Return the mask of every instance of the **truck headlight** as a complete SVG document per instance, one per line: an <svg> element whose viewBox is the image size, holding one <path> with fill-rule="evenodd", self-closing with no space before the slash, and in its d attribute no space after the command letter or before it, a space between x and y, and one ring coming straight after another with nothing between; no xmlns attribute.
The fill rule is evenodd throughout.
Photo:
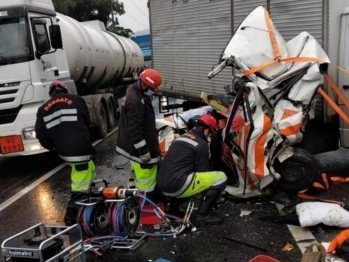
<svg viewBox="0 0 349 262"><path fill-rule="evenodd" d="M27 128L23 130L23 135L24 139L36 139L36 135L35 128Z"/></svg>

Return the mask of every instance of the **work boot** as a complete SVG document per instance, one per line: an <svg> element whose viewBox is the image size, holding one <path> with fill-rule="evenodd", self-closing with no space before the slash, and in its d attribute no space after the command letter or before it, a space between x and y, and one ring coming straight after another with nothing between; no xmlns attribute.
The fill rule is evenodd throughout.
<svg viewBox="0 0 349 262"><path fill-rule="evenodd" d="M77 220L78 210L80 210L76 207L69 207L66 209L66 213L64 218L64 222L66 226L71 226L75 224L77 224Z"/></svg>
<svg viewBox="0 0 349 262"><path fill-rule="evenodd" d="M185 214L185 213L180 210L180 206L183 204L186 199L184 198L173 198L167 203L166 207L166 211L165 209L166 214L167 214L181 218L184 218Z"/></svg>
<svg viewBox="0 0 349 262"><path fill-rule="evenodd" d="M221 224L224 220L218 216L210 215L210 213L218 198L220 197L221 191L212 189L208 189L201 200L199 206L198 213L194 218L193 222L196 226L211 225Z"/></svg>

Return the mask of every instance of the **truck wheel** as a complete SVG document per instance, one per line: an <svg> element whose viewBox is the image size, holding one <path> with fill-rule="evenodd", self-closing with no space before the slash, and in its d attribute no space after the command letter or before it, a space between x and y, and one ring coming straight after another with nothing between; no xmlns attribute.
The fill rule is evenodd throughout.
<svg viewBox="0 0 349 262"><path fill-rule="evenodd" d="M287 192L297 192L306 189L310 187L314 181L317 174L318 170L316 166L312 155L307 151L301 148L294 148L294 155L281 163L277 160L275 161L274 166L275 171L279 173L281 177L280 181L278 182L278 186L282 189Z"/></svg>
<svg viewBox="0 0 349 262"><path fill-rule="evenodd" d="M115 126L115 122L116 118L115 113L113 102L110 100L112 99L109 99L107 104L108 108L108 112L107 123L108 130L112 130Z"/></svg>
<svg viewBox="0 0 349 262"><path fill-rule="evenodd" d="M105 138L107 135L108 124L107 121L107 115L104 107L103 104L100 104L100 124L97 128L97 137L101 139L101 138Z"/></svg>
<svg viewBox="0 0 349 262"><path fill-rule="evenodd" d="M301 142L295 146L302 148L306 150L312 154L318 154L326 152L333 151L337 150L339 146L339 128L338 130L339 122L337 118L331 123L326 123L320 122L312 118L307 124L305 128L306 130L304 134L303 133L303 138Z"/></svg>

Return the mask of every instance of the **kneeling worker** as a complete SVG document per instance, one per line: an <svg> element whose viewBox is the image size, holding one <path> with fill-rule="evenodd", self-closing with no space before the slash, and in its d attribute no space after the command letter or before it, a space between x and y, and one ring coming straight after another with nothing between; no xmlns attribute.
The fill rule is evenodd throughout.
<svg viewBox="0 0 349 262"><path fill-rule="evenodd" d="M227 178L223 172L212 171L208 173L209 167L209 147L207 138L217 129L217 123L215 118L211 115L205 114L198 119L196 127L189 132L176 139L169 148L161 165L157 179L157 184L165 196L177 198L187 198L203 192L203 197L200 203L199 209L194 222L196 225L215 224L220 224L223 220L219 217L209 216L210 212L220 195L225 190ZM172 212L178 212L178 210L172 210Z"/></svg>

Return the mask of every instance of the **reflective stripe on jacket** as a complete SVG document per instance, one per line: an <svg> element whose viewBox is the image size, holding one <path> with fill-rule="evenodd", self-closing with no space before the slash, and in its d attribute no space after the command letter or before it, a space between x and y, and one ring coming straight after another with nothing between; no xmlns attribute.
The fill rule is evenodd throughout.
<svg viewBox="0 0 349 262"><path fill-rule="evenodd" d="M209 146L207 141L203 134L199 133L195 128L193 130L176 139L169 148L161 164L159 172L157 176L157 185L163 192L170 193L178 192L188 180L189 176L196 172L207 172L209 168L208 160L209 162Z"/></svg>
<svg viewBox="0 0 349 262"><path fill-rule="evenodd" d="M90 115L85 100L79 96L75 95L58 92L53 95L53 97L46 102L38 109L35 127L36 135L42 146L49 150L55 150L65 161L74 162L89 161L91 158L94 151L90 138Z"/></svg>
<svg viewBox="0 0 349 262"><path fill-rule="evenodd" d="M149 152L151 156L150 164L156 163L160 161L159 145L158 140L158 135L156 129L154 110L150 99L144 96L137 86L136 84L130 86L127 90L123 105L121 109L121 113L117 138L117 142L116 151L135 162L141 163L140 156Z"/></svg>

